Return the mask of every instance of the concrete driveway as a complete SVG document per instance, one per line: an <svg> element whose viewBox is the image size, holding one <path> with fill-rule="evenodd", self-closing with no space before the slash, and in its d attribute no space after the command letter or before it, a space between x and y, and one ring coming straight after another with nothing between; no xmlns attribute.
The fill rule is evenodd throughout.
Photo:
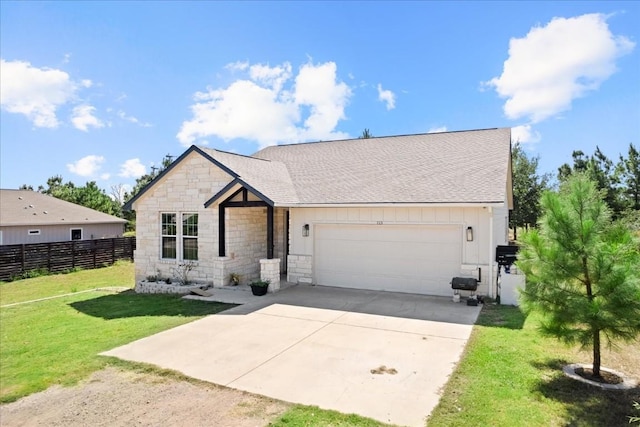
<svg viewBox="0 0 640 427"><path fill-rule="evenodd" d="M458 362L480 309L443 298L407 294L306 286L296 286L275 294L259 297L247 304L131 343L102 354L128 360L148 363L179 371L189 376L218 384L291 402L313 405L346 413L354 413L389 423L410 426L424 426L426 418L438 402L439 392Z"/></svg>

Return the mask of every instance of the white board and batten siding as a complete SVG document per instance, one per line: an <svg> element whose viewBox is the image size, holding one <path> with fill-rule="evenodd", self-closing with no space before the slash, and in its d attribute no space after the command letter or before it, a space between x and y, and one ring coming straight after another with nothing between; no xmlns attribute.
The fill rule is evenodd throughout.
<svg viewBox="0 0 640 427"><path fill-rule="evenodd" d="M490 257L490 216L489 209L480 207L444 207L440 208L398 207L383 208L291 208L291 254L311 256L313 265L312 278L313 283L320 285L447 296L452 294L450 283L452 276L467 275L480 267L486 276ZM475 239L469 243L466 239L466 227L473 227ZM301 232L304 224L310 224L309 237L304 237ZM498 236L498 227L494 227L494 241ZM504 244L502 240L494 244Z"/></svg>
<svg viewBox="0 0 640 427"><path fill-rule="evenodd" d="M441 285L450 281L451 277L458 275L461 263L461 227L457 225L386 225L318 224L315 228L315 276L318 284L342 287L355 287L363 289L420 293L435 295L450 295L450 289Z"/></svg>

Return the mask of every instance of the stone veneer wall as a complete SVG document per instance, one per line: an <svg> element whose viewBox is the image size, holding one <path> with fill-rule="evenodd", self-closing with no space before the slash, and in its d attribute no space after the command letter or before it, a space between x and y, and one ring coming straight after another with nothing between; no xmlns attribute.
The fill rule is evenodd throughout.
<svg viewBox="0 0 640 427"><path fill-rule="evenodd" d="M147 276L160 274L165 277L172 277L171 269L176 267L182 261L178 260L161 260L160 224L162 212L191 213L199 213L198 258L197 265L190 275L190 279L197 283L213 283L213 264L218 255L218 210L214 208L203 208L208 199L231 181L232 177L217 167L194 151L135 202L137 248L134 254L136 282L144 280Z"/></svg>
<svg viewBox="0 0 640 427"><path fill-rule="evenodd" d="M312 275L312 256L308 255L289 255L288 260L287 281L293 283L306 283L310 284L313 280Z"/></svg>
<svg viewBox="0 0 640 427"><path fill-rule="evenodd" d="M233 208L227 209L226 227L227 231L226 239L227 243L226 257L224 261L225 269L223 282L226 286L229 282L229 273L240 273L242 284L248 283L260 277L260 260L266 256L267 250L266 208L259 207L251 208Z"/></svg>
<svg viewBox="0 0 640 427"><path fill-rule="evenodd" d="M195 282L220 286L229 285L229 273L238 273L242 275L242 284L247 283L260 277L260 260L267 257L267 245L266 208L261 207L249 208L230 208L226 210L226 257L218 257L218 207L204 208L205 202L232 180L230 176L197 153L192 153L166 175L135 202L137 249L134 254L136 282L141 282L149 276L173 277L172 269L178 266L182 260L165 260L160 258L160 228L161 212L174 212L178 214L178 222L182 213L199 213L199 230L198 243L199 259L189 278ZM284 226L284 217L285 209L277 208L274 213L274 258L283 258L285 245Z"/></svg>

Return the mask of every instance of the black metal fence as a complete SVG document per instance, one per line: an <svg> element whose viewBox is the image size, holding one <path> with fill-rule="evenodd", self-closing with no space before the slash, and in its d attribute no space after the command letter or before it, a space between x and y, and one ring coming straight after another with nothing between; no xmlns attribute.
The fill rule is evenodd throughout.
<svg viewBox="0 0 640 427"><path fill-rule="evenodd" d="M0 280L7 280L33 270L45 269L52 273L67 271L75 268L90 269L111 265L121 259L132 259L136 244L135 236L118 238L56 242L33 244L5 245L0 246Z"/></svg>

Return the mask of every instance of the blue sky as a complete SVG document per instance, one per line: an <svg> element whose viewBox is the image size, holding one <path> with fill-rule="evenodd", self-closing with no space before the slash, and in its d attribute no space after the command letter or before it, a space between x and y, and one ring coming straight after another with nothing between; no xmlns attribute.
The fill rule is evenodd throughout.
<svg viewBox="0 0 640 427"><path fill-rule="evenodd" d="M255 2L0 2L1 103L0 150L0 188L43 184L54 174L81 185L93 179L109 193L113 185L130 185L167 154L178 156L192 143L248 155L270 144L358 137L366 127L376 136L499 127L514 127L513 134L541 159L541 172L555 172L560 164L571 161L571 152L578 148L591 155L597 145L612 159L625 152L631 142L640 146L640 2Z"/></svg>

